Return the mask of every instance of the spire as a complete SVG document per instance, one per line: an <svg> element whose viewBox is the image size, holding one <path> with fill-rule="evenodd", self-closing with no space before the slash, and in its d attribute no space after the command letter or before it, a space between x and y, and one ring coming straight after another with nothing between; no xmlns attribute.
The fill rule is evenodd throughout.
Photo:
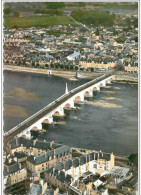
<svg viewBox="0 0 141 195"><path fill-rule="evenodd" d="M68 94L68 89L67 84L66 82L66 87L65 94Z"/></svg>

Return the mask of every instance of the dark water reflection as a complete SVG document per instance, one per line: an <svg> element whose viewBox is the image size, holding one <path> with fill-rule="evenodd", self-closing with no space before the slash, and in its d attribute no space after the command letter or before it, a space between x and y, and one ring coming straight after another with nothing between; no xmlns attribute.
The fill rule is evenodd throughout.
<svg viewBox="0 0 141 195"><path fill-rule="evenodd" d="M80 110L72 111L64 118L59 119L67 124L60 124L52 126L50 125L47 129L47 133L42 134L38 139L44 139L53 140L57 142L66 144L72 146L106 151L107 152L112 152L120 154L127 154L137 152L138 142L138 126L137 122L138 114L138 103L137 96L138 89L137 85L133 84L112 83L108 88L104 88L91 99L91 102L102 101L115 104L121 107L105 107L94 105L85 104L80 106ZM13 98L4 98L4 102L8 104L14 104L22 106L27 109L29 115L34 113L64 93L65 89L65 84L67 81L69 89L75 88L75 87L86 82L86 80L81 80L77 82L72 81L68 81L67 79L56 77L48 78L47 75L40 75L35 74L10 72L6 71L4 74L5 77L4 82L4 91L6 91L19 87L32 92L36 94L40 98L39 102ZM20 122L24 120L24 118L20 118L4 117L4 129L7 130L11 128ZM106 100L102 98L112 97L114 100Z"/></svg>

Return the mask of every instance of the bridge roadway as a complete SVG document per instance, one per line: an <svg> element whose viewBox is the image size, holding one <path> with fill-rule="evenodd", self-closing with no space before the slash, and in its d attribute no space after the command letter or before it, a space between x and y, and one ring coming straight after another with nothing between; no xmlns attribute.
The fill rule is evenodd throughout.
<svg viewBox="0 0 141 195"><path fill-rule="evenodd" d="M100 77L93 80L72 90L67 94L65 94L59 98L55 101L50 104L44 108L27 119L20 124L13 128L15 130L9 133L10 134L5 133L4 138L4 145L9 141L15 136L20 133L24 130L30 126L39 119L40 119L44 116L48 114L52 111L57 107L59 106L64 102L79 92L91 86L92 85L96 84L106 78L112 75L114 71L111 71L111 72L101 76Z"/></svg>

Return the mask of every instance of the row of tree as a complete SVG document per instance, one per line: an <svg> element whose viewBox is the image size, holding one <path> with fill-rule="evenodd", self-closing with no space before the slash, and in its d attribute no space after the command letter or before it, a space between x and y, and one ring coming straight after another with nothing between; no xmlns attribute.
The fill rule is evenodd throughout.
<svg viewBox="0 0 141 195"><path fill-rule="evenodd" d="M68 65L58 64L60 63L53 64L51 63L50 65L46 64L45 65L46 68L58 69L72 71L77 71L78 70L83 71L86 69L81 67L79 69L78 66ZM40 64L38 63L35 64L35 62L33 62L31 63L32 67L40 67ZM94 68L91 67L90 70L92 72L94 72Z"/></svg>
<svg viewBox="0 0 141 195"><path fill-rule="evenodd" d="M50 69L50 68L52 69L56 69L56 70L60 69L61 70L76 71L78 70L83 71L86 69L82 67L79 68L78 66L69 65L57 64L59 63L53 64L51 63L50 65L46 64L44 66L45 68ZM18 66L22 66L29 67L29 65L27 65L27 63L25 59L22 61L16 61L12 64L14 64ZM36 63L33 61L32 61L30 66L31 66L35 68L39 68L44 67L39 63L38 62ZM122 64L120 62L118 65L118 70L123 70L124 68ZM92 66L89 70L92 72L94 72L94 68ZM6 64L12 63L8 61L10 60L6 60Z"/></svg>
<svg viewBox="0 0 141 195"><path fill-rule="evenodd" d="M4 11L4 16L9 16L10 12L11 14L11 9L9 8L4 8L3 13ZM19 12L15 11L13 14L13 17L19 17L20 16Z"/></svg>

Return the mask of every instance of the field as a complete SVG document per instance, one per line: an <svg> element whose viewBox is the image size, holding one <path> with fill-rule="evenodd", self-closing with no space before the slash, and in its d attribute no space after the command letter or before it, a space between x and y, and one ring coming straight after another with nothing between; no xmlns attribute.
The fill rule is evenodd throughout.
<svg viewBox="0 0 141 195"><path fill-rule="evenodd" d="M76 26L76 23L68 17L66 16L56 16L58 17L52 16L44 17L40 16L36 16L36 17L6 17L4 19L4 26L7 27L21 28L36 27L46 27L52 25L66 25L70 24Z"/></svg>
<svg viewBox="0 0 141 195"><path fill-rule="evenodd" d="M80 11L73 11L71 14L71 15L75 20L87 25L87 26L91 26L92 25L96 27L100 25L109 26L113 26L115 21L115 16L114 14L110 14L110 12L104 11L82 11L78 10Z"/></svg>

